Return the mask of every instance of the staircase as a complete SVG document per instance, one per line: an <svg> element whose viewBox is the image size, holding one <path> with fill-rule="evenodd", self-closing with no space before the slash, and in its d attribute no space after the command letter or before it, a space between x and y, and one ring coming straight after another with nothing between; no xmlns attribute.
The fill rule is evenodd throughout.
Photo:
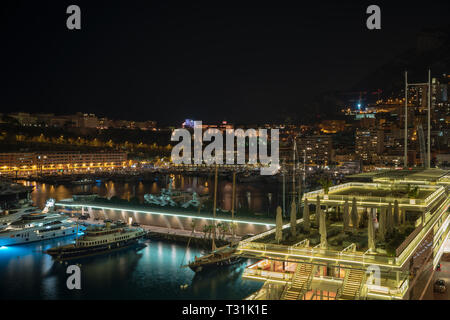
<svg viewBox="0 0 450 320"><path fill-rule="evenodd" d="M349 269L347 272L342 289L342 293L337 297L341 300L359 300L360 294L365 277L365 270Z"/></svg>
<svg viewBox="0 0 450 320"><path fill-rule="evenodd" d="M281 300L299 300L309 287L317 267L311 264L298 263L291 283L287 285L286 289L283 292L281 296Z"/></svg>

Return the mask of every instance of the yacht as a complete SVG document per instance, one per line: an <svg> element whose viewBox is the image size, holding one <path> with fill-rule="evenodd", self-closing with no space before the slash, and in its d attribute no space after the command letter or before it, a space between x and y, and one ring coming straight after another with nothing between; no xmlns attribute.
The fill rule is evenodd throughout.
<svg viewBox="0 0 450 320"><path fill-rule="evenodd" d="M9 226L12 223L20 219L24 215L39 211L40 210L36 207L21 207L23 208L4 210L4 211L0 213L0 230L2 230Z"/></svg>
<svg viewBox="0 0 450 320"><path fill-rule="evenodd" d="M7 181L0 181L0 231L8 226L13 222L20 219L23 215L31 213L35 211L40 210L36 207L32 207L31 194L33 190L33 186L23 186L23 185Z"/></svg>
<svg viewBox="0 0 450 320"><path fill-rule="evenodd" d="M52 256L55 260L67 260L105 253L115 250L129 247L138 243L140 239L146 235L146 232L143 228L131 227L121 224L118 225L108 222L104 225L100 226L91 226L86 229L84 235L76 239L75 243L67 245L52 248L46 251L46 253Z"/></svg>
<svg viewBox="0 0 450 320"><path fill-rule="evenodd" d="M15 245L45 240L72 235L76 234L78 230L83 230L79 226L66 215L53 210L51 206L47 205L42 211L36 211L24 214L19 219L12 222L6 227L0 230L0 246L6 246Z"/></svg>

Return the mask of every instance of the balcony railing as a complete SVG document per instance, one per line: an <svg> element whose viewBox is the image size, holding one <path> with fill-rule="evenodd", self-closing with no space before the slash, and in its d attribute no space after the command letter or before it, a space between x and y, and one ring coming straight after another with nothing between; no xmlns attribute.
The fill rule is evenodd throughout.
<svg viewBox="0 0 450 320"><path fill-rule="evenodd" d="M314 259L333 260L342 263L352 263L373 264L391 267L395 266L395 258L386 256L366 254L365 253L357 252L352 253L330 250L319 248L301 248L282 245L252 242L242 243L242 241L239 245L237 250L244 254L263 257L282 255L294 259L298 258L299 260L310 259Z"/></svg>
<svg viewBox="0 0 450 320"><path fill-rule="evenodd" d="M352 182L331 187L328 194L326 196L323 189L307 193L303 197L303 201L306 197L313 205L318 195L322 201L339 201L343 203L347 200L351 201L354 197L358 203L362 203L366 202L383 205L387 205L389 202L393 204L396 199L400 205L407 206L426 206L445 191L444 187L439 187L428 185L423 185L419 186L420 189L433 191L426 199L416 199L392 197L370 196L337 195L331 193L341 190L353 187L372 188L376 190L382 189L389 192L391 188L387 188L386 185L381 184Z"/></svg>

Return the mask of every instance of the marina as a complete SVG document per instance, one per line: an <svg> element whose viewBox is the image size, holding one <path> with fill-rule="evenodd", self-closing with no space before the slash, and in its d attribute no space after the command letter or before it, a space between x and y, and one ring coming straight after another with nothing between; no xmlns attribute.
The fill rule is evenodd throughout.
<svg viewBox="0 0 450 320"><path fill-rule="evenodd" d="M74 218L75 211L70 209L68 214L76 221L80 231L79 235L53 239L41 239L37 242L13 246L0 246L0 269L9 278L1 279L5 286L20 275L16 273L17 263L21 264L20 270L36 276L32 283L37 283L37 287L22 289L20 299L89 299L98 291L106 299L165 299L183 299L188 297L192 299L242 299L259 288L261 284L240 279L246 265L253 263L253 260L242 259L224 269L211 270L197 274L189 269L181 266L208 253L208 245L211 241L210 237L198 227L198 230L182 229L176 225L172 227L140 224L134 220L135 227L145 230L148 236L140 241L141 245L127 246L119 251L115 250L97 255L87 255L74 260L83 270L83 279L96 278L95 285L88 295L80 294L71 295L65 287L65 269L66 261L62 256L55 260L49 255L55 247L66 248L71 246L82 238L86 228L97 228L108 221L108 216L97 215L86 209L86 213L91 212L85 219ZM232 241L238 241L242 238L239 234L232 235L226 234L214 242L222 246ZM166 292L151 295L151 286L158 287L165 283ZM12 286L2 291L2 295L9 296L17 294ZM60 211L60 201L49 202L56 211ZM37 187L29 197L34 199L41 186L36 184ZM99 276L103 266L110 276ZM121 290L127 283L131 283L131 290ZM34 212L43 210L31 206ZM125 218L120 217L123 221L132 222ZM44 194L43 197L47 200L48 194ZM81 188L77 184L72 188ZM108 290L112 285L115 290ZM147 293L143 295L144 286ZM117 270L120 264L122 269ZM70 195L63 193L64 197ZM112 215L111 218L118 219Z"/></svg>
<svg viewBox="0 0 450 320"><path fill-rule="evenodd" d="M0 298L7 299L60 299L151 299L159 300L168 299L231 299L240 300L260 288L261 284L253 281L243 280L241 276L246 265L252 262L247 260L226 270L218 270L212 274L197 275L188 268L180 269L183 258L187 260L205 254L204 250L192 245L186 253L186 245L173 242L153 240L144 240L145 248L128 249L87 258L80 262L82 271L82 290L76 291L69 291L66 286L67 277L66 270L67 264L53 261L51 257L43 253L52 247L72 243L76 237L44 241L18 246L4 247L0 248L0 281L2 288L0 292ZM186 290L179 288L187 284Z"/></svg>

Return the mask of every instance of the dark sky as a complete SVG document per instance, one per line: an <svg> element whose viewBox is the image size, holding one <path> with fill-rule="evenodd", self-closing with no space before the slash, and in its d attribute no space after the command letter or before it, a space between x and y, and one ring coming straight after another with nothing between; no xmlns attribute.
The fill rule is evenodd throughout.
<svg viewBox="0 0 450 320"><path fill-rule="evenodd" d="M126 1L47 1L1 1L1 78L0 112L50 112L65 114L80 111L116 118L177 123L186 117L207 121L246 121L278 119L284 113L294 113L300 115L307 110L307 101L324 91L346 90L371 71L406 49L415 45L416 34L424 27L447 25L449 18L450 1L333 1L261 2L239 2L211 0L206 2ZM382 31L370 31L366 29L366 7L371 4L379 4L382 11ZM82 12L82 31L69 31L66 27L66 7L71 4L80 5Z"/></svg>

